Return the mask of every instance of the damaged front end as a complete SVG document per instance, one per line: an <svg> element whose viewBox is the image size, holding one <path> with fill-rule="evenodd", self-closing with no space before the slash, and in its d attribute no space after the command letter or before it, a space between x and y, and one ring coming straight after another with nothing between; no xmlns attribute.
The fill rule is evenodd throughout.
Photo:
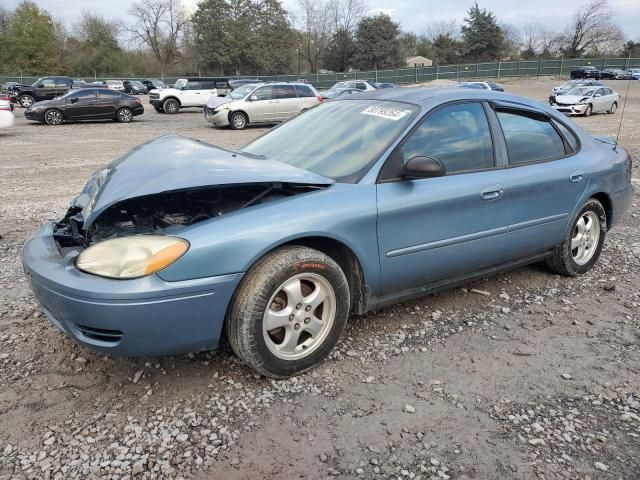
<svg viewBox="0 0 640 480"><path fill-rule="evenodd" d="M61 249L81 247L85 248L95 243L118 237L145 234L165 234L171 227L188 226L238 210L322 188L321 186L278 183L267 184L233 185L195 188L186 190L166 192L128 199L117 203L102 212L85 231L84 227L83 208L71 205L63 219L54 224L53 236Z"/></svg>

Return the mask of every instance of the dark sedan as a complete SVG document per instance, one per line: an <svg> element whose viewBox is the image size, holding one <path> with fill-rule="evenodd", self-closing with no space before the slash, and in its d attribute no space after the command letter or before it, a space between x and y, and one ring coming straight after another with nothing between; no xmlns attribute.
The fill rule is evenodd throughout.
<svg viewBox="0 0 640 480"><path fill-rule="evenodd" d="M579 79L592 78L600 81L601 75L601 71L592 66L583 66L585 67L574 68L570 73L571 79Z"/></svg>
<svg viewBox="0 0 640 480"><path fill-rule="evenodd" d="M138 94L147 94L148 90L146 86L141 82L136 80L123 80L124 93L137 95Z"/></svg>
<svg viewBox="0 0 640 480"><path fill-rule="evenodd" d="M71 121L102 120L112 120L124 123L130 122L136 116L144 113L144 108L139 98L108 89L92 87L94 88L75 89L56 99L35 103L25 111L25 118L51 125L58 125L64 122Z"/></svg>
<svg viewBox="0 0 640 480"><path fill-rule="evenodd" d="M630 73L620 69L606 69L601 72L601 79L623 80L627 80L631 78Z"/></svg>

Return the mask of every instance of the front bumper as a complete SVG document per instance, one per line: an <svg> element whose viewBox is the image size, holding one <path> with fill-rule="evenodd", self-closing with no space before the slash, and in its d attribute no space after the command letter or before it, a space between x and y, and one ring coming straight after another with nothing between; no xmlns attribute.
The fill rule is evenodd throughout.
<svg viewBox="0 0 640 480"><path fill-rule="evenodd" d="M229 125L229 110L222 110L216 111L206 106L203 109L204 116L207 122L217 127L223 127Z"/></svg>
<svg viewBox="0 0 640 480"><path fill-rule="evenodd" d="M584 114L588 106L587 104L562 105L554 103L552 107L562 113L569 115L580 115Z"/></svg>
<svg viewBox="0 0 640 480"><path fill-rule="evenodd" d="M15 124L15 118L13 114L14 113L12 113L8 111L0 111L0 129L13 127Z"/></svg>
<svg viewBox="0 0 640 480"><path fill-rule="evenodd" d="M24 111L24 115L26 119L34 121L43 122L44 120L44 111L34 111L28 109Z"/></svg>
<svg viewBox="0 0 640 480"><path fill-rule="evenodd" d="M78 343L109 354L131 356L157 356L200 351L216 347L219 341L228 304L243 275L241 273L169 283L156 275L130 280L113 280L83 273L75 268L76 250L62 257L52 236L53 224L49 222L24 247L22 257L24 270L34 294L48 320Z"/></svg>

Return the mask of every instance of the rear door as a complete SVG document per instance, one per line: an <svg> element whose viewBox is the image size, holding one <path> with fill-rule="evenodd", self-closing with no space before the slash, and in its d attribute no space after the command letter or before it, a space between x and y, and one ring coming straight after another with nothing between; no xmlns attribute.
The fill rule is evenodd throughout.
<svg viewBox="0 0 640 480"><path fill-rule="evenodd" d="M121 96L119 92L108 89L98 89L97 104L94 110L94 117L106 119L115 118L115 114L120 102Z"/></svg>
<svg viewBox="0 0 640 480"><path fill-rule="evenodd" d="M95 117L96 105L96 93L98 89L80 89L66 97L65 118L73 120L90 119Z"/></svg>
<svg viewBox="0 0 640 480"><path fill-rule="evenodd" d="M269 123L274 121L275 106L272 86L263 86L258 88L250 95L250 99L248 103L250 122Z"/></svg>
<svg viewBox="0 0 640 480"><path fill-rule="evenodd" d="M605 88L599 88L594 92L593 97L593 112L603 112L607 110L608 106L607 104L608 100L605 94Z"/></svg>
<svg viewBox="0 0 640 480"><path fill-rule="evenodd" d="M503 197L505 169L494 152L492 134L483 102L470 101L445 105L432 112L407 138L387 162L399 162L398 167L384 167L378 186L378 234L382 274L382 286L384 294L462 278L474 272L503 262L506 237L506 208ZM414 156L433 156L442 162L446 169L446 176L413 180L397 178L399 168Z"/></svg>
<svg viewBox="0 0 640 480"><path fill-rule="evenodd" d="M295 85L295 88L298 94L299 99L304 106L303 108L310 108L320 103L318 99L318 95L310 86L306 85Z"/></svg>
<svg viewBox="0 0 640 480"><path fill-rule="evenodd" d="M273 90L275 103L274 120L279 121L283 121L288 119L300 112L303 108L297 94L295 87L292 85L274 85Z"/></svg>
<svg viewBox="0 0 640 480"><path fill-rule="evenodd" d="M586 159L578 151L579 145L576 137L565 124L550 119L545 113L502 102L493 108L504 135L509 163L504 180L505 188L504 204L507 208L508 234L506 252L509 259L521 258L543 252L561 243L576 206L588 183L588 174L584 167Z"/></svg>

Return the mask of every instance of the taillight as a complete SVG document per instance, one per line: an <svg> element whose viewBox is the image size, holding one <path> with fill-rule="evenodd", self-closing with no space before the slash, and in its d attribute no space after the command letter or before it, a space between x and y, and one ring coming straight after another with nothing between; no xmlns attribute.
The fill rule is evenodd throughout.
<svg viewBox="0 0 640 480"><path fill-rule="evenodd" d="M316 97L320 104L321 103L323 102L323 97L321 95L317 95Z"/></svg>
<svg viewBox="0 0 640 480"><path fill-rule="evenodd" d="M11 106L9 105L0 105L0 111L11 111Z"/></svg>

